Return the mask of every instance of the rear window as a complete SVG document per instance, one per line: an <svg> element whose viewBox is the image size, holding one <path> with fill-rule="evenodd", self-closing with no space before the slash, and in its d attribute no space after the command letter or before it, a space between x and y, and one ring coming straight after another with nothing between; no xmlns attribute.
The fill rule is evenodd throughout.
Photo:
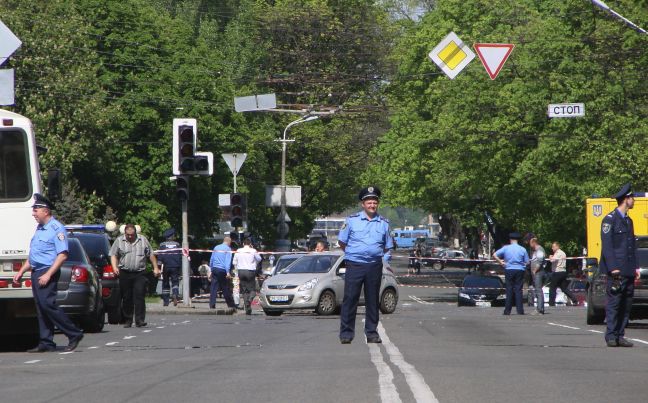
<svg viewBox="0 0 648 403"><path fill-rule="evenodd" d="M105 258L109 255L110 246L106 238L102 235L81 234L75 233L70 236L79 240L83 246L87 254L91 257L96 258L103 254Z"/></svg>
<svg viewBox="0 0 648 403"><path fill-rule="evenodd" d="M477 276L473 277L468 277L464 279L463 283L463 287L467 287L471 288L475 287L484 288L503 288L503 283L499 278L495 277L484 277Z"/></svg>
<svg viewBox="0 0 648 403"><path fill-rule="evenodd" d="M88 263L88 261L84 251L78 239L70 238L68 240L68 256L67 261L70 262L84 263Z"/></svg>

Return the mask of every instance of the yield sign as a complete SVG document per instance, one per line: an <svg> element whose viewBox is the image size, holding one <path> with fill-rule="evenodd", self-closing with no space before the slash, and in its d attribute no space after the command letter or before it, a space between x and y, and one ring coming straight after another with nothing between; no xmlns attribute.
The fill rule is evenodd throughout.
<svg viewBox="0 0 648 403"><path fill-rule="evenodd" d="M515 45L513 44L487 43L475 43L474 46L478 56L485 68L491 79L494 80L497 76L513 49Z"/></svg>
<svg viewBox="0 0 648 403"><path fill-rule="evenodd" d="M5 24L0 21L0 66L20 47L22 43Z"/></svg>
<svg viewBox="0 0 648 403"><path fill-rule="evenodd" d="M221 154L233 175L236 176L243 164L247 156L247 153L235 153L233 154Z"/></svg>

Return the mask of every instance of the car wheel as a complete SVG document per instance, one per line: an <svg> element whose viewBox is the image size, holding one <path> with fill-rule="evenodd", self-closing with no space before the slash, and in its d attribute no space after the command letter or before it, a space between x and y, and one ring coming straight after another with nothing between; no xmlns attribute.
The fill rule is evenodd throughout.
<svg viewBox="0 0 648 403"><path fill-rule="evenodd" d="M283 312L284 311L276 310L268 310L264 309L264 313L268 316L280 316Z"/></svg>
<svg viewBox="0 0 648 403"><path fill-rule="evenodd" d="M589 325L599 325L604 323L605 313L603 309L596 309L592 301L593 300L591 287L589 287L587 294L587 304L586 323Z"/></svg>
<svg viewBox="0 0 648 403"><path fill-rule="evenodd" d="M82 319L82 328L84 332L93 333L97 333L102 331L104 327L105 319L105 313L101 296L96 305L95 310Z"/></svg>
<svg viewBox="0 0 648 403"><path fill-rule="evenodd" d="M106 309L107 313L108 323L111 324L118 324L121 322L122 318L122 310L121 301L115 306L111 306Z"/></svg>
<svg viewBox="0 0 648 403"><path fill-rule="evenodd" d="M380 300L380 311L384 314L389 314L393 313L396 309L397 304L398 300L398 296L395 290L391 288L386 288L383 293Z"/></svg>
<svg viewBox="0 0 648 403"><path fill-rule="evenodd" d="M432 267L434 270L438 270L440 271L444 269L443 264L440 262L436 262L434 263L433 263Z"/></svg>
<svg viewBox="0 0 648 403"><path fill-rule="evenodd" d="M324 290L320 296L316 309L316 313L320 315L331 315L335 313L336 309L336 303L335 294L329 290Z"/></svg>

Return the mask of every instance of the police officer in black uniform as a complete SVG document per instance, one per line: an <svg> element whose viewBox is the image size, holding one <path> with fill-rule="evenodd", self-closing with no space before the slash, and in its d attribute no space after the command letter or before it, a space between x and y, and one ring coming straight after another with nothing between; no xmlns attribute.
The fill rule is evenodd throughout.
<svg viewBox="0 0 648 403"><path fill-rule="evenodd" d="M607 293L606 316L607 329L605 339L608 347L632 347L633 343L624 338L625 331L632 305L632 300L634 293L634 280L637 267L635 237L632 219L628 215L629 210L634 207L634 199L630 183L626 183L615 196L619 207L604 217L601 228L602 250L600 262L600 272L607 274Z"/></svg>
<svg viewBox="0 0 648 403"><path fill-rule="evenodd" d="M175 229L169 228L162 234L165 239L159 246L159 250L156 254L159 263L163 264L162 273L162 297L164 306L168 306L171 295L173 301L173 305L177 306L179 295L179 280L182 264L182 260L181 245L175 241Z"/></svg>

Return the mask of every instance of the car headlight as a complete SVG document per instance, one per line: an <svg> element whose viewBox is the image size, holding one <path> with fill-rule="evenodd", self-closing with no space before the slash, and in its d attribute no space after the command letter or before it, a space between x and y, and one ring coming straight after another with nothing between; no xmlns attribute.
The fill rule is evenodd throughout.
<svg viewBox="0 0 648 403"><path fill-rule="evenodd" d="M470 296L468 294L462 293L460 291L459 296L459 297L463 298L470 299Z"/></svg>
<svg viewBox="0 0 648 403"><path fill-rule="evenodd" d="M319 280L319 278L314 278L308 281L298 288L298 291L302 291L311 290L316 286Z"/></svg>

